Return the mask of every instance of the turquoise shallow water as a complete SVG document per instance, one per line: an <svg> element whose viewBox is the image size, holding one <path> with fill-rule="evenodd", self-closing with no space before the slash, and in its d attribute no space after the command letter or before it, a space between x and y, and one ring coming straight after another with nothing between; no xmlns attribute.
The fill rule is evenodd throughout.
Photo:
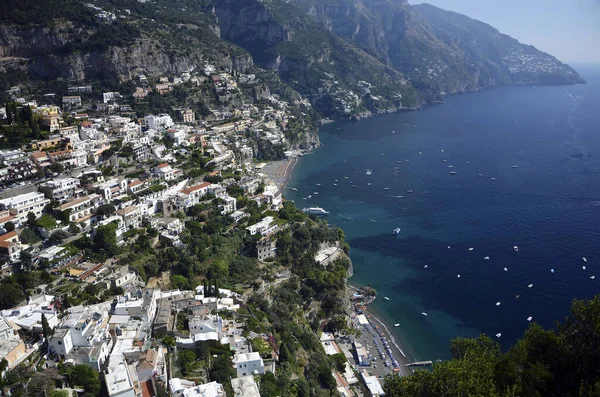
<svg viewBox="0 0 600 397"><path fill-rule="evenodd" d="M299 161L287 186L298 188L298 192L286 191L286 196L300 207L319 205L332 213L325 219L343 228L350 246L355 273L351 283L376 287L380 298L373 307L389 324L400 323L401 327L391 329L414 359L448 358L450 340L457 336L496 335L505 348L516 341L528 325L528 317L548 327L567 314L571 299L591 297L600 290L600 69L580 68L589 84L564 87L514 86L448 97L444 104L426 107L420 111L387 115L358 122L329 123L320 129L322 147ZM403 229L397 237L391 233L396 226ZM585 271L581 257L588 258ZM519 253L513 251L513 245L519 245Z"/></svg>

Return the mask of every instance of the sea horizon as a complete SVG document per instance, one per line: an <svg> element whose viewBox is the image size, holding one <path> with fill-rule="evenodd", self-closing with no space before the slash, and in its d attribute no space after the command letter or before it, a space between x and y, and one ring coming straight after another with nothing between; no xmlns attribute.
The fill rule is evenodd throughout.
<svg viewBox="0 0 600 397"><path fill-rule="evenodd" d="M566 317L572 298L590 298L599 289L594 272L600 269L600 250L594 242L600 237L596 225L600 218L600 134L595 134L600 118L592 111L599 99L600 67L577 68L587 84L568 86L508 86L448 96L443 104L428 105L418 111L389 114L355 122L324 123L319 132L323 146L298 161L286 186L298 188L298 192L285 190L286 197L295 201L298 207L321 206L332 213L324 219L344 230L355 272L349 283L356 286L370 285L378 291L378 297L370 309L386 323L407 355L417 360L449 359L449 341L457 336L472 337L482 332L496 338L505 349L521 336L531 321L549 327ZM395 226L403 229L398 236L391 235ZM581 260L585 255L589 261L586 267Z"/></svg>

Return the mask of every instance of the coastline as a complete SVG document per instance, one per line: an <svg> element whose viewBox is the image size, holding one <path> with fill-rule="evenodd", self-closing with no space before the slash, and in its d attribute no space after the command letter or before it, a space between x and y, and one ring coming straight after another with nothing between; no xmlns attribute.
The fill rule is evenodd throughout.
<svg viewBox="0 0 600 397"><path fill-rule="evenodd" d="M378 374L381 379L384 375L397 373L401 376L406 376L412 373L414 367L407 367L407 364L414 362L413 358L404 352L408 349L403 349L401 345L390 330L389 324L385 322L372 310L368 309L368 303L358 303L352 302L353 312L351 318L355 328L361 331L361 337L357 338L375 359L370 366L374 372ZM383 360L377 348L377 344L382 343L389 341L390 352L397 361L397 371L394 371L394 366L384 367L385 360L391 361L388 354L383 353ZM348 297L352 297L355 293L359 291L359 288L347 282ZM360 324L359 318L363 314L370 325Z"/></svg>
<svg viewBox="0 0 600 397"><path fill-rule="evenodd" d="M375 359L370 366L358 367L370 370L376 375L382 378L387 374L397 373L402 376L410 375L415 368L405 366L415 361L406 345L406 341L402 342L392 332L393 324L387 321L384 321L374 308L369 308L367 304L363 305L357 305L352 298L355 292L359 291L359 287L354 285L349 282L350 274L346 284L346 289L348 300L352 303L348 306L352 308L351 318L354 326L361 331L364 345L368 350L371 356ZM263 171L275 182L285 198L285 190L289 188L288 184L299 158L295 157L287 160L272 162L270 168ZM375 338L378 344L382 340L387 341L392 355L397 362L397 372L393 371L394 367L388 354L384 350L383 361L374 342ZM373 335L357 322L357 316L363 314L367 319L375 334ZM386 359L391 362L389 367L384 366ZM327 122L335 122L335 120L328 120ZM381 344L380 348L385 348Z"/></svg>

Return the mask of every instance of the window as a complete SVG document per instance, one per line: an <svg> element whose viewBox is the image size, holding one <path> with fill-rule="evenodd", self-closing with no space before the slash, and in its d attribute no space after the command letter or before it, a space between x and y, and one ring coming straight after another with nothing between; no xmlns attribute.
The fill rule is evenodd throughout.
<svg viewBox="0 0 600 397"><path fill-rule="evenodd" d="M58 345L62 345L62 341L58 341Z"/></svg>

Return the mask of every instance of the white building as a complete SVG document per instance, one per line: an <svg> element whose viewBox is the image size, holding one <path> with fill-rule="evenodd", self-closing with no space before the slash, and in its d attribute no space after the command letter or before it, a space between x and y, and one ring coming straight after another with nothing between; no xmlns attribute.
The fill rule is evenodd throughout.
<svg viewBox="0 0 600 397"><path fill-rule="evenodd" d="M216 340L221 340L223 335L222 326L222 319L216 315L214 318L204 318L196 316L189 320L189 327L190 333L193 337L198 334L215 334Z"/></svg>
<svg viewBox="0 0 600 397"><path fill-rule="evenodd" d="M50 352L57 355L60 360L64 360L69 355L73 348L73 343L72 339L71 330L67 328L59 328L55 329L54 333L48 341L48 347Z"/></svg>
<svg viewBox="0 0 600 397"><path fill-rule="evenodd" d="M182 129L168 129L166 132L166 137L170 140L172 141L175 146L180 146L185 142L187 133Z"/></svg>
<svg viewBox="0 0 600 397"><path fill-rule="evenodd" d="M170 115L166 114L161 114L157 116L153 115L149 115L144 118L145 122L149 128L154 130L165 129L172 127L174 123Z"/></svg>
<svg viewBox="0 0 600 397"><path fill-rule="evenodd" d="M250 353L246 353L236 354L233 359L233 362L235 365L238 377L247 376L245 375L265 374L264 365L263 361L258 352L252 352Z"/></svg>
<svg viewBox="0 0 600 397"><path fill-rule="evenodd" d="M234 394L235 397L260 397L260 393L257 385L253 376L249 375L247 376L239 377L231 379L231 383Z"/></svg>
<svg viewBox="0 0 600 397"><path fill-rule="evenodd" d="M69 219L72 222L84 223L88 223L92 215L92 212L99 200L100 196L96 194L90 194L90 195L74 199L66 203L63 204L58 208L62 211L68 211Z"/></svg>
<svg viewBox="0 0 600 397"><path fill-rule="evenodd" d="M237 201L234 197L227 196L222 199L226 202L220 205L221 213L223 215L229 214L235 212L237 209Z"/></svg>
<svg viewBox="0 0 600 397"><path fill-rule="evenodd" d="M0 207L3 206L10 211L10 214L18 218L22 222L26 221L28 213L31 212L38 218L41 216L44 208L51 201L45 197L44 194L39 192L31 192L0 200Z"/></svg>
<svg viewBox="0 0 600 397"><path fill-rule="evenodd" d="M263 236L267 236L277 231L278 227L274 222L273 217L267 216L259 222L246 228L250 233L251 235L260 234Z"/></svg>
<svg viewBox="0 0 600 397"><path fill-rule="evenodd" d="M167 181L177 178L178 170L173 168L167 163L163 163L156 166L152 169L152 177L163 179Z"/></svg>
<svg viewBox="0 0 600 397"><path fill-rule="evenodd" d="M179 195L178 200L178 205L182 207L187 208L195 205L200 203L201 199L208 193L208 188L212 185L208 182L204 182L197 185L183 189Z"/></svg>
<svg viewBox="0 0 600 397"><path fill-rule="evenodd" d="M169 386L172 396L179 397L225 397L226 395L225 391L222 385L214 381L209 383L196 386L194 382L178 378L174 378L169 381Z"/></svg>
<svg viewBox="0 0 600 397"><path fill-rule="evenodd" d="M103 93L103 103L106 104L114 101L121 98L121 96L119 92L105 92L107 93Z"/></svg>
<svg viewBox="0 0 600 397"><path fill-rule="evenodd" d="M135 386L134 381L128 365L124 361L122 355L119 361L113 363L111 355L110 365L108 372L105 376L105 381L109 397L137 397L135 390L140 388Z"/></svg>

